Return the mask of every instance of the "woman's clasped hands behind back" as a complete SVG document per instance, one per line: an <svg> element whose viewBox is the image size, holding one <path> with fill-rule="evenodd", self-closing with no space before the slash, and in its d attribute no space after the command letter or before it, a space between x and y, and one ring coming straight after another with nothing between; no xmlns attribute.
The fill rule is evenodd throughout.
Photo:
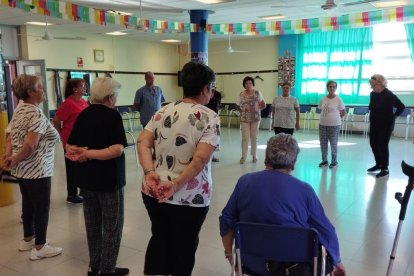
<svg viewBox="0 0 414 276"><path fill-rule="evenodd" d="M72 161L80 162L84 162L89 160L86 156L86 151L89 149L86 147L79 147L75 145L67 145L66 148L66 152L65 157L71 160Z"/></svg>
<svg viewBox="0 0 414 276"><path fill-rule="evenodd" d="M144 191L149 193L152 197L156 198L161 204L161 202L165 202L167 200L174 194L175 190L174 188L175 186L174 182L170 181L162 181L157 173L153 171L151 171L145 175L145 180L146 184L144 188Z"/></svg>

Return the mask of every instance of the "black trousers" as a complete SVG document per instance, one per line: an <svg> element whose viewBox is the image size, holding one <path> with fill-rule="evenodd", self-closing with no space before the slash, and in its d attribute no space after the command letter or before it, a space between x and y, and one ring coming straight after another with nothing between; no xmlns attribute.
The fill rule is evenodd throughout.
<svg viewBox="0 0 414 276"><path fill-rule="evenodd" d="M274 127L275 136L276 135L280 133L283 133L293 135L294 131L294 128L286 128L278 127Z"/></svg>
<svg viewBox="0 0 414 276"><path fill-rule="evenodd" d="M51 185L51 177L44 177L46 178L32 179L18 179L22 198L23 224L24 237L36 236L35 243L37 245L46 244L46 236L49 216Z"/></svg>
<svg viewBox="0 0 414 276"><path fill-rule="evenodd" d="M190 276L192 272L195 262L195 254L198 246L199 238L199 232L208 212L209 207L193 207L163 203L157 203L159 201L142 193L143 200L152 223L151 227L152 235L147 248L145 259L144 274L153 275Z"/></svg>
<svg viewBox="0 0 414 276"><path fill-rule="evenodd" d="M388 147L390 139L393 129L393 124L391 125L372 123L371 121L370 127L370 131L369 135L370 145L375 159L376 165L380 166L382 170L383 169L388 169L389 161L389 147Z"/></svg>
<svg viewBox="0 0 414 276"><path fill-rule="evenodd" d="M65 167L66 171L67 187L67 193L68 197L72 197L77 195L78 193L77 187L74 180L74 175L75 167L76 163L65 157Z"/></svg>

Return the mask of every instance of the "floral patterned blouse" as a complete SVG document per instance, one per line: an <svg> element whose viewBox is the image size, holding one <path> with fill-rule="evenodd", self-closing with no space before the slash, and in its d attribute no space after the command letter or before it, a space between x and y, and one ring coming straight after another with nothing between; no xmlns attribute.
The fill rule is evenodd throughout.
<svg viewBox="0 0 414 276"><path fill-rule="evenodd" d="M262 95L259 91L255 90L253 94L254 95L247 95L245 91L241 91L239 100L236 104L240 107L240 121L248 123L260 121L261 117L261 112L259 105L260 102L264 100Z"/></svg>
<svg viewBox="0 0 414 276"><path fill-rule="evenodd" d="M198 143L206 143L218 148L219 143L220 127L220 120L218 115L210 109L200 104L185 103L180 100L169 104L157 111L146 126L145 129L154 133L154 156L155 154L154 166L162 181L169 181L174 179L183 172L185 168L189 165L192 159ZM193 207L204 207L209 206L212 193L211 159L200 173L188 182L169 199L166 203L178 205L187 205ZM150 196L144 189L143 192ZM145 185L145 177L143 181Z"/></svg>

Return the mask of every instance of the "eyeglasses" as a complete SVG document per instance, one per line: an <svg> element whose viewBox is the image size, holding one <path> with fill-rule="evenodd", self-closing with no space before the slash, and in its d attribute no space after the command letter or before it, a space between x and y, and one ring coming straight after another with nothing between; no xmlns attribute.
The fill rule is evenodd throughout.
<svg viewBox="0 0 414 276"><path fill-rule="evenodd" d="M371 81L372 80L376 81L377 80L376 77L371 77Z"/></svg>

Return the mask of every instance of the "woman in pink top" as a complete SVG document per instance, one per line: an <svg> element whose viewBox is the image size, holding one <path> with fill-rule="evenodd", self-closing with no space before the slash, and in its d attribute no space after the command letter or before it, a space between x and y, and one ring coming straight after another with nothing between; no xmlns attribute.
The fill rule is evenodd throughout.
<svg viewBox="0 0 414 276"><path fill-rule="evenodd" d="M53 124L60 134L64 150L65 150L66 144L75 122L81 111L85 109L88 105L86 101L82 97L85 91L85 80L78 78L73 78L68 81L65 92L65 100L59 107L53 119ZM68 194L67 199L67 203L82 204L82 198L78 194L76 185L73 180L74 166L74 162L65 157L66 172L67 180L67 190Z"/></svg>

